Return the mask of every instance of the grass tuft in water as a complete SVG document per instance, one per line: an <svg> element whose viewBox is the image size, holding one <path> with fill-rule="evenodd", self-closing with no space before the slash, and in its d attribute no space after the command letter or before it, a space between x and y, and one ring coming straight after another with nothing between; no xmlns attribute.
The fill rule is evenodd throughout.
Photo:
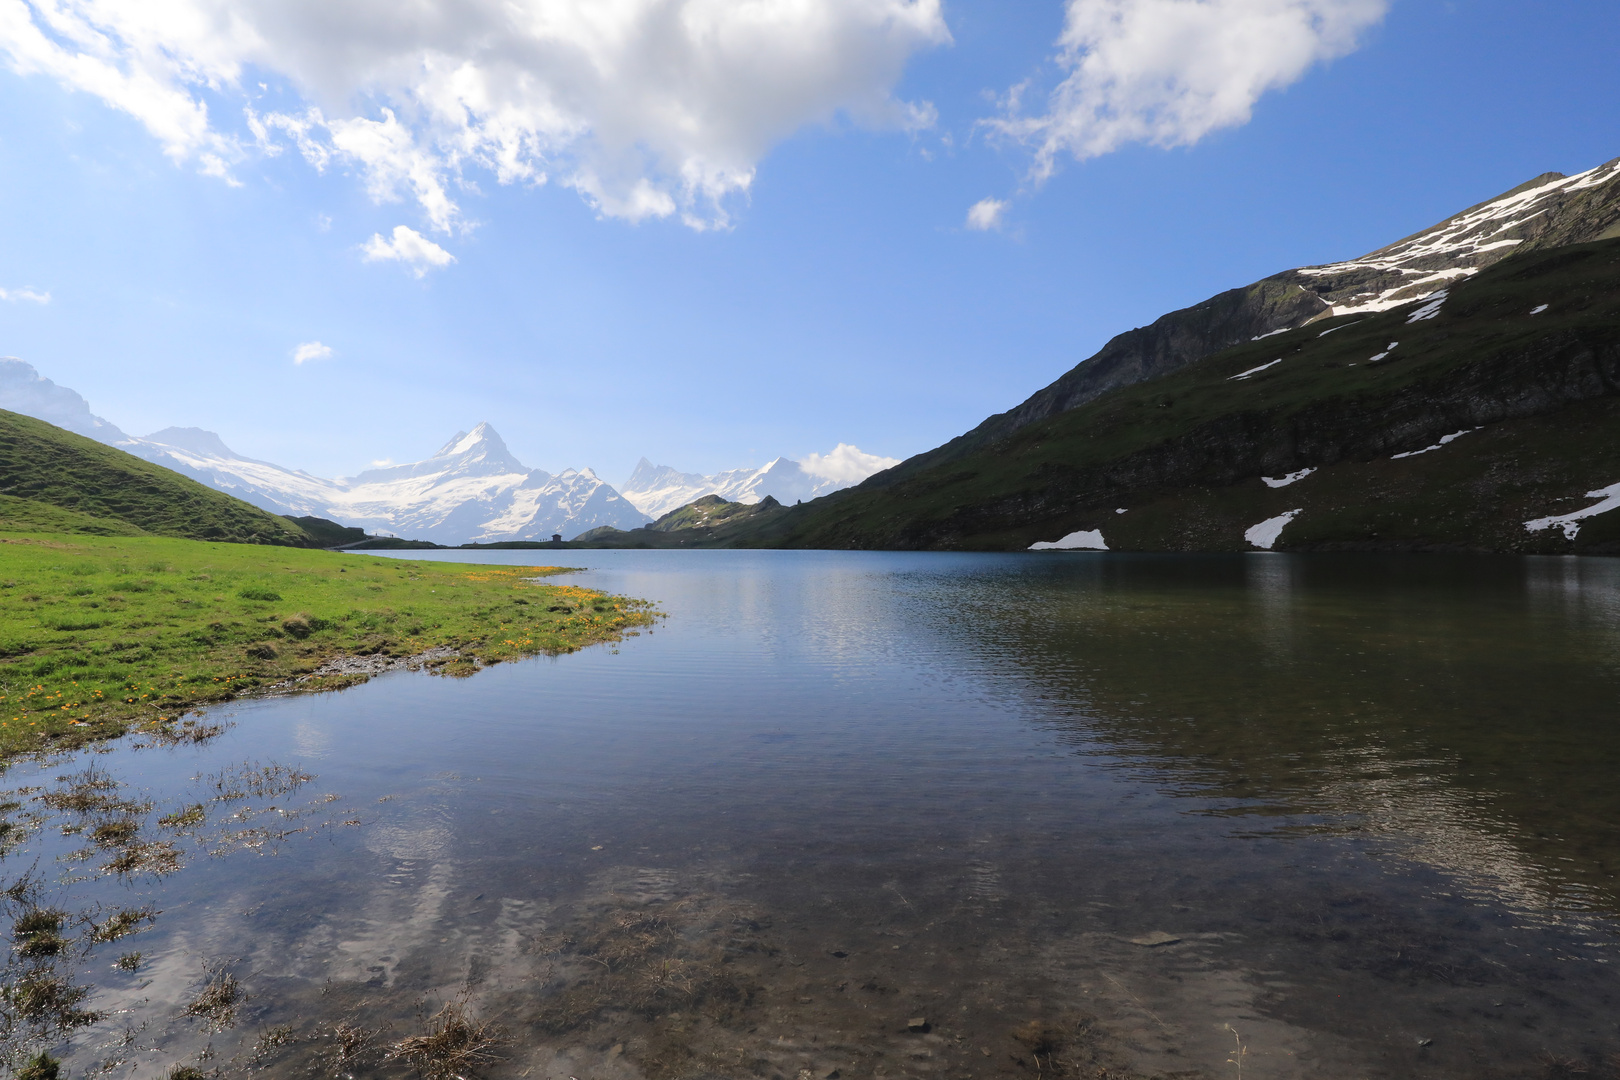
<svg viewBox="0 0 1620 1080"><path fill-rule="evenodd" d="M59 1061L42 1052L25 1062L16 1074L16 1080L58 1080L61 1074Z"/></svg>
<svg viewBox="0 0 1620 1080"><path fill-rule="evenodd" d="M446 1002L439 1011L424 1020L422 1033L404 1038L396 1043L384 1060L402 1062L413 1067L428 1080L461 1080L499 1060L498 1050L510 1040L505 1029L491 1021L477 1019L470 1008L471 988L464 988L456 997Z"/></svg>
<svg viewBox="0 0 1620 1080"><path fill-rule="evenodd" d="M224 964L205 964L205 980L201 989L184 1010L185 1015L201 1018L207 1030L214 1032L222 1031L236 1024L237 1010L247 997L241 983Z"/></svg>

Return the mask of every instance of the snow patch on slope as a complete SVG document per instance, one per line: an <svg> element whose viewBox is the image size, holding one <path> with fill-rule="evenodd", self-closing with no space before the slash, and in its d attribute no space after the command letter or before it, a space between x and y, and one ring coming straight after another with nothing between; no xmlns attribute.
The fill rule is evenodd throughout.
<svg viewBox="0 0 1620 1080"><path fill-rule="evenodd" d="M1582 510L1563 515L1555 515L1524 522L1527 531L1535 532L1554 527L1561 527L1567 540L1575 540L1583 520L1615 509L1620 507L1620 482L1605 488L1587 492L1586 497L1602 500Z"/></svg>
<svg viewBox="0 0 1620 1080"><path fill-rule="evenodd" d="M1262 477L1262 481L1269 487L1274 489L1288 486L1307 477L1316 471L1316 467L1308 467L1278 478Z"/></svg>
<svg viewBox="0 0 1620 1080"><path fill-rule="evenodd" d="M1258 366L1233 376L1229 377L1228 381L1243 381L1282 362L1282 357Z"/></svg>
<svg viewBox="0 0 1620 1080"><path fill-rule="evenodd" d="M1443 437L1436 443L1422 449L1392 455L1391 460L1396 460L1413 457L1439 449L1462 436L1478 429L1463 429Z"/></svg>

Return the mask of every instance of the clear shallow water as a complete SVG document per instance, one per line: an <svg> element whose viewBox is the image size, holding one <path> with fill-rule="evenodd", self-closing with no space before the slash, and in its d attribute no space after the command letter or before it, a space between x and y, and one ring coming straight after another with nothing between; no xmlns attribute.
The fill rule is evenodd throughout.
<svg viewBox="0 0 1620 1080"><path fill-rule="evenodd" d="M1244 1076L1532 1076L1620 1052L1614 959L1620 856L1620 561L1417 557L1178 556L566 551L580 584L655 600L669 617L651 633L570 656L500 666L463 681L400 673L343 693L257 702L226 710L235 726L206 747L124 749L11 773L11 784L44 784L91 761L162 802L189 803L201 777L239 761L293 763L318 776L276 811L336 792L269 856L198 857L164 880L82 882L74 895L162 908L152 929L123 943L147 956L135 976L94 964L95 1008L127 1011L75 1042L74 1067L122 1057L117 1074L149 1075L213 1049L206 1064L240 1072L257 1037L283 1023L299 1037L257 1061L271 1075L306 1075L344 1020L395 1042L461 986L512 1035L496 1076L1086 1075L1098 1065L1229 1077L1241 1048ZM205 962L232 965L250 996L226 1031L174 1016L194 995ZM37 859L54 875L83 840L45 827L5 861L10 875ZM471 561L531 564L547 552L479 552ZM106 1046L122 1026L138 1032L122 1049Z"/></svg>

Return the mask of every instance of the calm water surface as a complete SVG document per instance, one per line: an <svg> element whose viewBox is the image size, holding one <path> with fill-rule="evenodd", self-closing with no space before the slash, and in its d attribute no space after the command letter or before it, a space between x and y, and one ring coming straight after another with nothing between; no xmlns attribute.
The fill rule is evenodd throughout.
<svg viewBox="0 0 1620 1080"><path fill-rule="evenodd" d="M294 793L244 801L308 830L156 879L82 881L52 894L162 909L151 929L124 942L145 956L134 975L94 963L91 1005L115 1015L73 1043L74 1076L103 1062L112 1075L155 1076L185 1060L232 1075L390 1075L400 1068L338 1053L340 1023L386 1050L457 993L510 1036L489 1076L602 1078L1123 1075L1289 1077L1520 1077L1613 1069L1620 1049L1616 930L1620 909L1620 560L1352 557L565 551L576 583L655 601L668 619L619 645L496 667L464 681L399 672L342 693L255 702L223 711L233 726L208 746L114 750L12 771L7 783L45 787L93 763L165 809L205 797L209 776L240 762L296 764L317 778ZM234 972L249 995L227 1025L181 1015L208 967ZM84 843L49 824L6 858L8 876L36 864L53 881L83 865L59 859ZM542 551L432 554L437 558L532 565Z"/></svg>

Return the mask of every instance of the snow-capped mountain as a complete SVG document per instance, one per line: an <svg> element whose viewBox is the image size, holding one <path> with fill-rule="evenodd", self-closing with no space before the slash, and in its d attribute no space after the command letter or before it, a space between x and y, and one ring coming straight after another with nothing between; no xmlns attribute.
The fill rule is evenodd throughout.
<svg viewBox="0 0 1620 1080"><path fill-rule="evenodd" d="M414 463L376 469L336 482L343 489L330 505L331 515L345 523L443 543L549 539L554 533L568 537L604 525L633 530L649 519L589 469L568 469L555 475L519 464L492 427L484 422L469 432L459 432L430 458Z"/></svg>
<svg viewBox="0 0 1620 1080"><path fill-rule="evenodd" d="M93 414L83 396L40 376L32 366L13 357L0 359L0 408L31 415L122 449L275 513L323 517L369 530L448 544L513 540L545 540L558 533L568 538L603 525L632 530L649 519L591 471L569 469L555 475L520 464L488 423L455 436L431 457L415 463L370 470L354 477L331 480L238 455L215 434L198 428L168 428L143 438L132 437Z"/></svg>
<svg viewBox="0 0 1620 1080"><path fill-rule="evenodd" d="M802 462L778 457L760 468L731 470L711 475L681 472L671 467L655 465L643 456L628 480L619 489L625 499L654 519L706 495L717 494L729 501L754 504L769 495L785 505L806 501L860 482L875 473L899 464L899 459L869 454L842 442L829 455L810 454Z"/></svg>

